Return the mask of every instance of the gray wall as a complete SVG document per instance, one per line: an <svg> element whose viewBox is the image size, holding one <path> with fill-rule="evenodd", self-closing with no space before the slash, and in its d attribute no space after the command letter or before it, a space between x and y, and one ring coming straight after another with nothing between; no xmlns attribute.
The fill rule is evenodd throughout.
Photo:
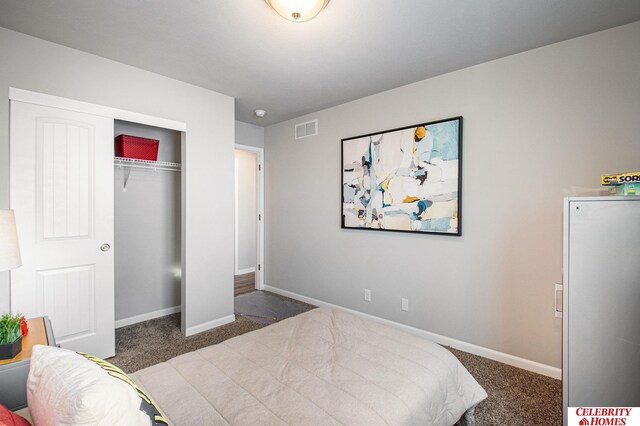
<svg viewBox="0 0 640 426"><path fill-rule="evenodd" d="M236 269L241 270L251 268L255 268L257 257L256 245L257 231L257 157L256 153L247 151L236 150L235 155L236 162L238 168L237 205L238 209L237 214L237 249L238 255Z"/></svg>
<svg viewBox="0 0 640 426"><path fill-rule="evenodd" d="M131 169L126 192L123 191L125 169L116 167L114 175L115 221L115 319L119 320L180 305L181 233L181 185L180 172ZM180 132L116 120L114 136L124 134L145 137L159 140L158 161L180 162Z"/></svg>
<svg viewBox="0 0 640 426"><path fill-rule="evenodd" d="M186 258L182 259L187 271L183 278L187 294L184 300L186 311L185 325L190 328L233 314L233 255L232 251L234 214L233 209L219 207L233 205L234 100L227 96L129 66L15 32L0 28L0 95L6 100L0 103L0 208L8 207L9 176L8 167L9 133L8 129L9 115L8 91L10 86L185 122L188 128L182 159L185 169L182 181L186 210L182 215ZM0 283L0 310L7 310L9 293L6 273Z"/></svg>
<svg viewBox="0 0 640 426"><path fill-rule="evenodd" d="M576 187L598 187L600 174L636 170L640 157L640 22L508 57L409 85L266 128L266 284L399 322L481 346L557 367L561 366L561 320L554 317L554 284L562 279L562 199ZM457 115L464 116L462 237L340 230L340 139ZM319 136L293 141L293 125L318 117ZM401 297L410 299L410 312L401 312ZM372 289L372 302L363 302L363 288Z"/></svg>
<svg viewBox="0 0 640 426"><path fill-rule="evenodd" d="M235 143L245 145L247 145L260 148L264 148L264 143L265 131L264 127L258 126L251 124L238 121L235 121Z"/></svg>

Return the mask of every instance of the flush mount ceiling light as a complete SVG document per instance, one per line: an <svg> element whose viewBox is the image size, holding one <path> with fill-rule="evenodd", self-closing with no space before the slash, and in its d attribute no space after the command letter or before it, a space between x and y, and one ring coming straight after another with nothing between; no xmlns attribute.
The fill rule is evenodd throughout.
<svg viewBox="0 0 640 426"><path fill-rule="evenodd" d="M259 118L264 118L266 114L266 111L262 109L256 109L254 112L255 116Z"/></svg>
<svg viewBox="0 0 640 426"><path fill-rule="evenodd" d="M329 0L265 0L266 3L276 11L279 15L288 20L294 22L303 22L311 20L323 10L329 2Z"/></svg>

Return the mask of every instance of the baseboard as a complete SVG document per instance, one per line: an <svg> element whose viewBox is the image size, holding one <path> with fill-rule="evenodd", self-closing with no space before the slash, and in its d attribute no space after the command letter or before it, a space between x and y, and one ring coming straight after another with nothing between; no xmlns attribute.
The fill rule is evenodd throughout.
<svg viewBox="0 0 640 426"><path fill-rule="evenodd" d="M557 379L561 379L562 375L561 369L519 357L469 343L427 331L403 324L371 315L326 302L274 287L265 284L263 289L284 296L321 307L327 307L339 309L390 326L394 327L415 335L422 337L439 344L452 347L459 350L470 353L543 375Z"/></svg>
<svg viewBox="0 0 640 426"><path fill-rule="evenodd" d="M115 327L116 329L141 322L165 316L173 314L181 311L181 305L163 309L147 313L126 318L115 321Z"/></svg>
<svg viewBox="0 0 640 426"><path fill-rule="evenodd" d="M240 269L235 271L235 275L240 275L255 272L256 267L250 267L248 268Z"/></svg>
<svg viewBox="0 0 640 426"><path fill-rule="evenodd" d="M235 321L235 316L236 315L232 314L227 316L191 327L186 328L185 334L187 337L221 326Z"/></svg>

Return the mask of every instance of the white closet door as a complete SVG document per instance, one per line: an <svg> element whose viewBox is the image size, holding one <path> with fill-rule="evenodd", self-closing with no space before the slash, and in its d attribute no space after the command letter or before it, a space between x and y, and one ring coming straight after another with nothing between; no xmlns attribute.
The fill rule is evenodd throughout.
<svg viewBox="0 0 640 426"><path fill-rule="evenodd" d="M114 232L113 179L113 119L11 100L10 129L10 205L15 211L23 265L11 272L11 309L28 317L49 315L57 342L64 348L86 352L101 357L109 357L115 355L114 318L114 257L112 248Z"/></svg>

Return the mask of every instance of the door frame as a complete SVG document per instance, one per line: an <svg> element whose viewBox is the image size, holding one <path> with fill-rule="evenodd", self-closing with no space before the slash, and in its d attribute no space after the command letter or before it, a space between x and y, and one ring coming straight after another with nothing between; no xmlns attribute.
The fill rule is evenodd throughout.
<svg viewBox="0 0 640 426"><path fill-rule="evenodd" d="M187 129L186 123L121 109L94 104L56 96L10 87L9 90L9 100L13 100L72 111L97 115L118 120L126 121L174 130L186 133Z"/></svg>
<svg viewBox="0 0 640 426"><path fill-rule="evenodd" d="M186 324L184 320L186 312L186 271L185 262L186 236L185 232L186 202L186 191L185 178L186 170L185 155L187 135L187 126L185 122L168 119L116 108L71 99L12 87L9 87L9 101L16 101L77 112L95 115L113 119L125 121L173 130L181 132L181 161L182 165L180 173L181 177L181 257L181 265L181 333L186 336Z"/></svg>
<svg viewBox="0 0 640 426"><path fill-rule="evenodd" d="M256 290L264 290L264 284L265 267L264 258L264 224L265 220L264 207L264 168L264 148L255 147L236 143L233 149L256 153L256 157L258 169L257 174L257 205L256 230L256 257L255 286ZM238 210L237 203L234 207L234 236L235 240L234 249L234 272L237 268L238 258ZM238 190L236 185L234 191Z"/></svg>

